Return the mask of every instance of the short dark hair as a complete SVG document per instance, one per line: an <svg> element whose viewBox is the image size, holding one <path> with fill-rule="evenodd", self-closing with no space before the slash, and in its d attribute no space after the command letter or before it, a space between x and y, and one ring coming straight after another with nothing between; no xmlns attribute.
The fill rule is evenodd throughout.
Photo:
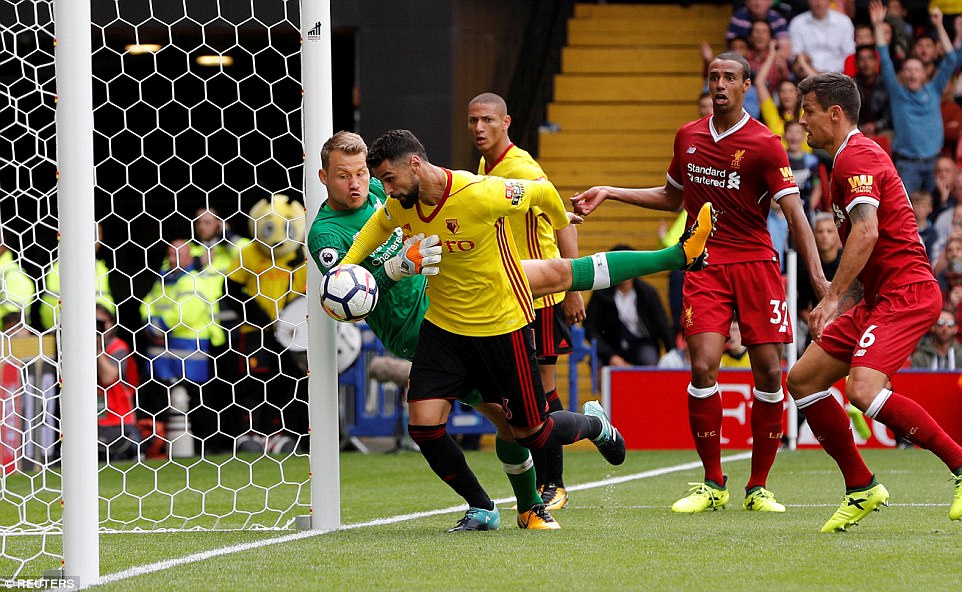
<svg viewBox="0 0 962 592"><path fill-rule="evenodd" d="M798 86L800 92L803 97L811 92L815 94L816 101L822 108L827 109L833 105L838 105L849 121L853 123L857 122L860 109L860 96L854 80L850 77L838 72L825 72L805 78Z"/></svg>
<svg viewBox="0 0 962 592"><path fill-rule="evenodd" d="M408 155L415 154L427 161L426 151L420 141L408 130L399 129L388 131L374 141L368 149L367 159L367 165L372 170L385 161L395 162Z"/></svg>
<svg viewBox="0 0 962 592"><path fill-rule="evenodd" d="M724 52L716 56L713 61L723 60L728 61L735 61L743 68L743 81L750 79L752 75L750 63L740 54L736 52Z"/></svg>
<svg viewBox="0 0 962 592"><path fill-rule="evenodd" d="M876 46L867 44L865 45L860 45L855 48L855 54L856 56L860 53L864 51L871 51L874 58L877 50Z"/></svg>

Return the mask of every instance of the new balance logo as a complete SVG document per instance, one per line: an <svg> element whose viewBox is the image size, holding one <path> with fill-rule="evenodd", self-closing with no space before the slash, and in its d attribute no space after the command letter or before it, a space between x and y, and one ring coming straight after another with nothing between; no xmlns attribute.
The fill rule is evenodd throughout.
<svg viewBox="0 0 962 592"><path fill-rule="evenodd" d="M696 152L696 148L693 146L689 146L689 147L686 152L688 154L693 154Z"/></svg>

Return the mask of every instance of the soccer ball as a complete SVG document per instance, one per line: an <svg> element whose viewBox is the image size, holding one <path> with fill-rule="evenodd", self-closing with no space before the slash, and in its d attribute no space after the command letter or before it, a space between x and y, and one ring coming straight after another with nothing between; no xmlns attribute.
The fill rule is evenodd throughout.
<svg viewBox="0 0 962 592"><path fill-rule="evenodd" d="M358 265L344 264L332 268L323 279L321 301L322 306L329 316L338 321L355 322L365 318L374 308L378 299L378 289L374 276L366 269Z"/></svg>

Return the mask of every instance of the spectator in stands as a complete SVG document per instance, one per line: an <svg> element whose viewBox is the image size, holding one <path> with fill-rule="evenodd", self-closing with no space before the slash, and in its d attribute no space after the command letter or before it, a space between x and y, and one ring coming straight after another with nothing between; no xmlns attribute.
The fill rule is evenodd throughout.
<svg viewBox="0 0 962 592"><path fill-rule="evenodd" d="M225 342L224 332L216 322L219 309L218 299L223 290L223 277L210 270L205 259L198 266L190 251L191 244L183 239L175 239L168 244L165 270L159 273L156 282L141 304L141 314L146 324L144 335L149 344L146 350L152 382L143 398L145 411L150 414L164 414L169 406L187 413L187 401L176 399L184 390L192 403L188 408L209 411L204 402L200 388L212 378L210 349ZM202 442L217 430L217 421L200 421L192 411L190 416L194 435Z"/></svg>
<svg viewBox="0 0 962 592"><path fill-rule="evenodd" d="M783 274L785 273L785 255L788 244L789 231L788 222L783 212L776 201L772 199L772 204L769 210L767 218L767 225L774 249L776 250L780 264L780 269Z"/></svg>
<svg viewBox="0 0 962 592"><path fill-rule="evenodd" d="M785 123L783 141L786 145L786 150L795 180L798 187L805 211L810 219L814 211L820 207L822 199L822 187L819 172L819 158L805 149L807 145L805 131L796 119Z"/></svg>
<svg viewBox="0 0 962 592"><path fill-rule="evenodd" d="M761 119L771 131L780 137L784 136L784 125L786 121L793 121L798 119L801 108L796 85L787 78L781 81L776 90L778 101L777 105L770 93L768 87L764 85L757 85L761 115ZM774 48L774 42L771 42L771 47L765 60L756 74L756 78L764 80L768 78L770 72L778 58Z"/></svg>
<svg viewBox="0 0 962 592"><path fill-rule="evenodd" d="M660 296L655 288L639 278L624 281L612 287L595 291L588 306L584 325L587 339L597 338L599 356L606 366L656 365L662 350L670 350L674 342L670 326ZM626 245L616 245L611 251L632 250Z"/></svg>
<svg viewBox="0 0 962 592"><path fill-rule="evenodd" d="M940 108L944 132L942 153L955 160L959 151L959 140L962 133L962 107L956 97L960 90L958 86L962 81L962 77L956 75L953 80L944 87Z"/></svg>
<svg viewBox="0 0 962 592"><path fill-rule="evenodd" d="M946 265L945 251L949 240L954 238L962 239L962 203L958 203L952 208L946 209L937 217L934 225L936 233L936 241L932 252L929 257L934 263L934 271L937 275L944 270Z"/></svg>
<svg viewBox="0 0 962 592"><path fill-rule="evenodd" d="M788 61L778 50L777 41L773 39L771 27L767 21L759 20L752 23L751 33L748 39L750 47L750 57L749 62L752 71L756 73L753 83L759 87L760 100L764 101L761 94L762 89L770 95L776 92L781 82L790 80L791 74ZM766 62L770 62L766 70L762 67Z"/></svg>
<svg viewBox="0 0 962 592"><path fill-rule="evenodd" d="M729 336L724 345L724 349L721 358L720 367L729 368L751 368L750 358L748 354L748 349L742 342L738 321L733 319L730 326Z"/></svg>
<svg viewBox="0 0 962 592"><path fill-rule="evenodd" d="M59 257L53 261L49 272L44 276L39 315L41 328L47 330L59 325L60 301L60 262ZM96 285L96 303L104 307L113 314L116 308L110 288L107 265L99 256L95 261ZM97 227L97 241L95 245L95 249L98 254L103 236L102 227L98 222Z"/></svg>
<svg viewBox="0 0 962 592"><path fill-rule="evenodd" d="M881 24L885 19L886 10L879 0L871 0L870 15L875 28L881 61L881 78L890 95L893 124L895 129L893 141L893 159L908 193L921 189L931 192L935 189L934 171L936 159L942 149L943 129L939 105L944 87L957 67L958 57L942 24L942 14L937 8L932 11L931 20L937 31L946 54L934 78L927 83L922 63L918 59L910 58L905 61L902 67L900 83L882 36Z"/></svg>
<svg viewBox="0 0 962 592"><path fill-rule="evenodd" d="M945 309L940 314L938 319L932 327L929 333L923 337L911 358L911 367L916 368L934 370L955 370L962 369L962 346L956 338L958 331L956 315L953 310Z"/></svg>
<svg viewBox="0 0 962 592"><path fill-rule="evenodd" d="M794 66L796 74L800 79L821 72L839 72L843 70L846 56L854 53L855 48L853 23L849 17L829 7L829 0L808 0L809 11L804 12L792 19L789 28L795 61Z"/></svg>
<svg viewBox="0 0 962 592"><path fill-rule="evenodd" d="M662 355L656 366L661 369L688 369L692 366L690 356L684 336L680 332L676 334L675 347Z"/></svg>
<svg viewBox="0 0 962 592"><path fill-rule="evenodd" d="M856 23L854 26L854 32L855 52L847 56L844 64L843 73L854 78L858 72L857 63L858 48L868 46L877 54L877 50L875 49L874 32L873 26L869 23ZM878 70L878 59L876 54L875 65L876 63L876 74Z"/></svg>
<svg viewBox="0 0 962 592"><path fill-rule="evenodd" d="M855 73L853 77L860 94L861 104L858 123L859 128L866 136L876 136L890 131L892 126L889 94L885 85L881 83L879 56L876 46L872 43L868 45L861 45L856 48L855 57Z"/></svg>
<svg viewBox="0 0 962 592"><path fill-rule="evenodd" d="M726 42L739 37L747 39L751 36L753 22L761 20L767 22L770 26L772 37L779 43L778 48L784 60L788 61L792 55L791 39L786 18L779 12L772 8L772 0L746 0L745 5L733 11L726 34Z"/></svg>
<svg viewBox="0 0 962 592"><path fill-rule="evenodd" d="M888 12L886 18L886 22L890 24L892 34L894 39L893 44L901 43L905 50L903 57L908 55L912 45L913 33L913 26L909 22L909 11L901 0L888 0L887 5Z"/></svg>
<svg viewBox="0 0 962 592"><path fill-rule="evenodd" d="M910 57L917 59L922 65L926 80L931 80L937 72L937 65L941 54L939 45L933 31L925 30L915 37L910 54Z"/></svg>
<svg viewBox="0 0 962 592"><path fill-rule="evenodd" d="M110 309L98 303L96 309L96 322L98 334L96 341L98 396L98 434L100 457L108 462L133 459L138 457L138 445L141 439L134 407L136 390L140 382L138 369L130 345L114 333L115 318Z"/></svg>
<svg viewBox="0 0 962 592"><path fill-rule="evenodd" d="M835 222L834 214L830 212L820 212L814 215L813 226L816 246L824 276L829 280L833 279L841 261L842 246ZM811 341L808 329L809 315L818 301L813 288L808 274L800 272L798 276L798 295L797 304L799 321L795 339L801 352Z"/></svg>
<svg viewBox="0 0 962 592"><path fill-rule="evenodd" d="M233 261L242 246L248 243L248 239L238 236L220 216L217 210L213 208L199 208L195 213L193 225L193 239L191 245L191 254L196 257L203 257L208 261L210 266L225 276L230 270Z"/></svg>
<svg viewBox="0 0 962 592"><path fill-rule="evenodd" d="M29 308L35 297L36 291L34 282L27 273L23 271L12 248L13 233L4 226L0 226L0 316L6 318L8 314L19 313L22 325L29 325Z"/></svg>
<svg viewBox="0 0 962 592"><path fill-rule="evenodd" d="M698 109L699 117L704 117L713 113L713 107L711 95L708 91L702 91L698 100Z"/></svg>
<svg viewBox="0 0 962 592"><path fill-rule="evenodd" d="M953 289L962 284L962 238L954 237L947 241L944 252L944 268L935 275L939 282L943 295L947 300Z"/></svg>
<svg viewBox="0 0 962 592"><path fill-rule="evenodd" d="M934 173L935 187L932 197L932 206L933 210L930 219L934 220L945 210L954 208L958 201L956 193L959 176L959 169L954 158L943 155L936 160Z"/></svg>
<svg viewBox="0 0 962 592"><path fill-rule="evenodd" d="M932 208L933 199L930 193L923 191L915 191L909 196L918 227L920 239L925 247L926 253L931 263L931 255L935 247L937 236L936 230L930 219Z"/></svg>

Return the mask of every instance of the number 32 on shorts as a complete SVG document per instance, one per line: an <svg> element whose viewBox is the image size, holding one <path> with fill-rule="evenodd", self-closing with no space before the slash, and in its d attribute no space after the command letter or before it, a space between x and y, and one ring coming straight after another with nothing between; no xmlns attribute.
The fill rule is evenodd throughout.
<svg viewBox="0 0 962 592"><path fill-rule="evenodd" d="M788 331L789 315L788 316L787 301L772 299L769 303L772 308L772 315L769 320L771 324L779 326L779 333L785 333Z"/></svg>

